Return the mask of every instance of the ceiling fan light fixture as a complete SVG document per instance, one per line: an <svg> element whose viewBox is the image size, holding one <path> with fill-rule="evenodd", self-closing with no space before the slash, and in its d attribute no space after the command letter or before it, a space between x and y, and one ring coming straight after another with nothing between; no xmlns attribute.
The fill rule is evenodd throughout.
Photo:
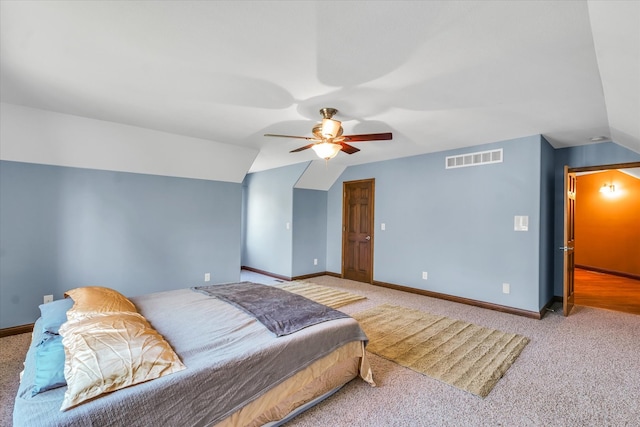
<svg viewBox="0 0 640 427"><path fill-rule="evenodd" d="M337 137L341 127L341 122L339 121L328 118L322 119L322 125L321 132L323 138L330 139Z"/></svg>
<svg viewBox="0 0 640 427"><path fill-rule="evenodd" d="M342 148L340 144L337 144L329 142L322 142L315 144L311 147L320 158L327 160L334 158Z"/></svg>

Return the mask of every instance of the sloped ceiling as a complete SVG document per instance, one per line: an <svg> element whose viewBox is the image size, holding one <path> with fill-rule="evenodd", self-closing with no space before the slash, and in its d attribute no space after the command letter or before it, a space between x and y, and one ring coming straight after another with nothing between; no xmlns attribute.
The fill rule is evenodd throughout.
<svg viewBox="0 0 640 427"><path fill-rule="evenodd" d="M622 173L624 173L634 178L639 179L640 179L640 168L626 168L624 169L615 169L618 171ZM605 173L610 170L608 169L604 169L606 170L598 170L592 171L578 172L576 175L580 176L585 175L597 173Z"/></svg>
<svg viewBox="0 0 640 427"><path fill-rule="evenodd" d="M640 179L640 168L628 168L626 169L620 169L619 171L633 177L637 179Z"/></svg>
<svg viewBox="0 0 640 427"><path fill-rule="evenodd" d="M338 167L463 147L542 133L556 148L593 143L592 137L603 136L640 153L640 1L417 1L413 2L289 1L127 1L2 1L0 8L0 93L2 102L178 134L259 151L249 171L257 171L315 159L312 150L288 154L306 141L263 137L264 132L308 136L323 106L337 108L346 133L393 132L393 141L357 143L362 151L351 156L341 153L330 162Z"/></svg>

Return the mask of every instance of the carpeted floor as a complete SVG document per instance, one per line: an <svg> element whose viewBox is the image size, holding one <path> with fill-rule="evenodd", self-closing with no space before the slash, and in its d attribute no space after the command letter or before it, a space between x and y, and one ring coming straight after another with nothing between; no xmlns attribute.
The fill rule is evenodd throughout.
<svg viewBox="0 0 640 427"><path fill-rule="evenodd" d="M19 375L23 368L24 359L31 340L31 334L27 333L0 338L0 426L5 427L10 427L12 424L13 403L18 389L19 381Z"/></svg>
<svg viewBox="0 0 640 427"><path fill-rule="evenodd" d="M351 426L560 426L640 426L640 316L586 307L576 307L570 317L564 318L559 311L547 314L541 321L331 277L312 278L314 283L362 295L368 298L340 308L344 313L353 314L385 303L392 304L458 319L486 327L522 335L531 339L514 364L484 400L473 395L369 353L377 387L371 387L359 379L352 381L331 397L290 421L286 427ZM9 426L18 377L28 342L28 334L0 339L0 425Z"/></svg>
<svg viewBox="0 0 640 427"><path fill-rule="evenodd" d="M423 374L479 396L486 397L497 382L517 358L529 340L522 336L476 325L444 316L432 314L395 305L384 304L352 315L359 322L369 338L368 351Z"/></svg>
<svg viewBox="0 0 640 427"><path fill-rule="evenodd" d="M343 307L342 311L352 314L386 303L459 319L482 326L523 335L531 339L514 364L486 398L482 399L369 353L377 387L371 388L362 381L352 381L336 394L292 420L286 427L348 426L552 426L573 427L594 426L640 426L640 326L640 316L592 308L576 306L570 317L562 317L561 307L557 306L540 321L461 304L325 276L313 279L314 283L334 287L366 296L366 300Z"/></svg>

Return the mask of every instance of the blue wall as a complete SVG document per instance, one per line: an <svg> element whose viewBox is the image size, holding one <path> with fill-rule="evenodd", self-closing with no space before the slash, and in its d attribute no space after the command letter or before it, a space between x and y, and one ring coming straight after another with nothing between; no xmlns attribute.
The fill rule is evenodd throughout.
<svg viewBox="0 0 640 427"><path fill-rule="evenodd" d="M537 312L554 295L562 295L562 253L555 248L562 245L563 166L579 167L640 161L640 155L613 143L608 143L554 150L540 135L464 149L349 167L328 192L293 188L306 167L306 163L248 175L242 188L240 184L0 161L0 328L34 322L44 294L60 298L67 289L90 284L110 286L129 296L202 284L204 272L212 273L212 283L238 281L243 246L242 264L285 276L302 275L325 271L341 273L342 182L368 178L376 179L374 279ZM503 147L504 163L444 170L446 156ZM529 232L513 232L513 215L529 215ZM511 283L511 294L502 294L501 283ZM429 271L429 281L421 280L421 271ZM380 231L380 223L386 223L386 231Z"/></svg>
<svg viewBox="0 0 640 427"><path fill-rule="evenodd" d="M563 246L564 232L564 214L563 210L564 188L564 165L574 168L636 162L640 162L640 153L634 152L612 142L573 147L556 150L555 157L554 228L554 293L558 296L563 296L563 253L556 249Z"/></svg>
<svg viewBox="0 0 640 427"><path fill-rule="evenodd" d="M290 166L249 174L245 178L244 183L246 195L245 215L246 215L244 232L245 246L243 253L242 265L279 275L292 277L292 233L294 228L293 219L293 187L307 167L309 163L301 163ZM285 228L288 222L289 229Z"/></svg>
<svg viewBox="0 0 640 427"><path fill-rule="evenodd" d="M293 240L293 259L292 276L298 276L326 271L326 247L327 225L327 191L300 189L294 189L293 198L293 223L294 227ZM317 266L313 264L314 259L318 260Z"/></svg>
<svg viewBox="0 0 640 427"><path fill-rule="evenodd" d="M0 328L31 323L39 316L38 306L46 294L53 294L55 299L62 298L65 291L78 286L99 285L111 287L129 296L203 284L204 273L211 273L213 283L238 281L240 268L241 184L201 180L93 170L2 161L0 170Z"/></svg>
<svg viewBox="0 0 640 427"><path fill-rule="evenodd" d="M542 141L540 135L459 150L455 150L349 167L328 192L327 270L340 273L341 255L342 185L344 181L375 178L374 280L396 284L533 311L537 311L548 301L540 302L540 225L549 218L541 218L540 192L541 188L541 162L550 163L548 149L542 154ZM501 163L445 170L445 156L502 148L505 162ZM529 215L529 232L514 232L514 215ZM511 283L511 294L502 294L502 283ZM425 282L421 277L423 271L427 271L430 277ZM385 223L387 231L381 231L380 223Z"/></svg>

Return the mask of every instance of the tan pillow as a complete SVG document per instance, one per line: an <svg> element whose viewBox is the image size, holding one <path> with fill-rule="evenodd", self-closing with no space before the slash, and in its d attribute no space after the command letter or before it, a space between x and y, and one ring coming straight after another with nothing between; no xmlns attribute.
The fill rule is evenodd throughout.
<svg viewBox="0 0 640 427"><path fill-rule="evenodd" d="M124 296L115 290L103 287L92 286L78 288L67 291L64 295L72 298L74 302L73 307L67 311L67 318L70 320L83 318L98 313L121 312L129 312L138 313L135 305Z"/></svg>
<svg viewBox="0 0 640 427"><path fill-rule="evenodd" d="M62 412L85 401L113 391L183 370L185 367L168 343L150 325L143 316L137 313L104 313L81 319L69 321L62 325L60 332L65 350L65 364L64 375L68 385L61 408Z"/></svg>

